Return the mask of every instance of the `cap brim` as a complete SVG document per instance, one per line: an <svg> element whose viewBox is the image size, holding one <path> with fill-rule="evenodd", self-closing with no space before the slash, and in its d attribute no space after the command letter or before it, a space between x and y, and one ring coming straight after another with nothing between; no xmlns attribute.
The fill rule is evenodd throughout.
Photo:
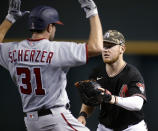
<svg viewBox="0 0 158 131"><path fill-rule="evenodd" d="M55 21L55 24L64 25L61 21L57 21L56 23Z"/></svg>
<svg viewBox="0 0 158 131"><path fill-rule="evenodd" d="M103 40L103 42L106 42L119 45L118 43L111 41L107 40Z"/></svg>

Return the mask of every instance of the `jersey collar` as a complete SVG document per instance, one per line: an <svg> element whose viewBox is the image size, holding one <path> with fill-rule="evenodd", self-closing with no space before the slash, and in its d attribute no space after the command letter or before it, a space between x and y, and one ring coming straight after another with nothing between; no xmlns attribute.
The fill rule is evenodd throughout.
<svg viewBox="0 0 158 131"><path fill-rule="evenodd" d="M29 41L39 41L47 38L34 39L30 38L26 39Z"/></svg>

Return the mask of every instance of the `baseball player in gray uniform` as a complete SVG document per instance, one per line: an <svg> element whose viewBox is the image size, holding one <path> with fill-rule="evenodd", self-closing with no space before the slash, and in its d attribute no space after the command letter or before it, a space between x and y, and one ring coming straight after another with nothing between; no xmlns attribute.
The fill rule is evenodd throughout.
<svg viewBox="0 0 158 131"><path fill-rule="evenodd" d="M85 12L87 17L90 21L90 35L87 43L66 42L62 42L52 41L56 30L56 24L63 24L59 20L59 16L57 10L51 7L47 6L40 6L36 7L30 12L29 19L29 29L32 33L32 38L17 42L2 43L4 37L8 30L15 21L26 13L29 12L21 12L20 8L21 0L10 0L8 14L3 22L0 27L0 65L9 70L11 76L16 85L21 97L24 115L24 120L28 131L88 131L89 129L79 122L71 113L68 106L69 101L66 90L65 90L67 82L66 75L70 68L76 66L86 64L88 58L100 54L102 50L102 29L96 5L92 0L78 0Z"/></svg>

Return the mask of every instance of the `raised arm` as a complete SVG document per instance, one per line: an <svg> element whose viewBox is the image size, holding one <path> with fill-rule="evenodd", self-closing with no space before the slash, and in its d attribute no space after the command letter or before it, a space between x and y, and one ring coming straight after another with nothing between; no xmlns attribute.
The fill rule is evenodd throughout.
<svg viewBox="0 0 158 131"><path fill-rule="evenodd" d="M2 43L5 36L8 31L12 25L11 21L10 23L7 19L5 19L0 26L0 43Z"/></svg>
<svg viewBox="0 0 158 131"><path fill-rule="evenodd" d="M100 22L99 17L97 14L96 16L92 16L90 19L90 30L91 28L88 42L88 57L97 56L95 55L100 55L102 51L103 45L102 30Z"/></svg>
<svg viewBox="0 0 158 131"><path fill-rule="evenodd" d="M21 12L20 9L21 4L21 0L9 0L9 6L8 13L5 19L0 26L0 42L2 42L6 34L10 28L15 22L15 21L27 13L29 13L29 11Z"/></svg>
<svg viewBox="0 0 158 131"><path fill-rule="evenodd" d="M87 43L88 45L87 44L88 50L88 57L96 56L97 55L101 54L101 53L103 46L103 37L102 28L99 16L98 15L98 11L96 6L94 2L92 1L94 0L79 0L80 5L81 3L81 8L83 8L86 14L86 18L89 18L90 22L90 31L89 38Z"/></svg>

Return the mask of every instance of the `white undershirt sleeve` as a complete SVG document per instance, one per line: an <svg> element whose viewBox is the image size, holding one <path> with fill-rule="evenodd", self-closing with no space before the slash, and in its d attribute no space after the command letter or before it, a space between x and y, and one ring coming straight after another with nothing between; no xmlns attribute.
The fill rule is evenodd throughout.
<svg viewBox="0 0 158 131"><path fill-rule="evenodd" d="M116 105L128 110L133 111L137 111L141 110L142 106L143 106L144 100L142 97L138 96L132 96L128 97L118 97L117 96L118 100Z"/></svg>

